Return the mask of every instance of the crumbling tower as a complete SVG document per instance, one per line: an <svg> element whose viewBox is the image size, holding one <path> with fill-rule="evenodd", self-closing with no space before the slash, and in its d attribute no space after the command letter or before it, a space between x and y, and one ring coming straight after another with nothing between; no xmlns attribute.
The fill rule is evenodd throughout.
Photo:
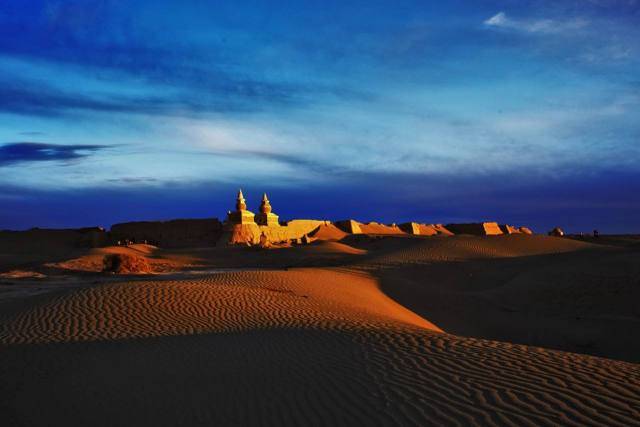
<svg viewBox="0 0 640 427"><path fill-rule="evenodd" d="M251 212L246 209L246 201L244 197L241 189L240 189L237 196L236 205L236 211L232 212L228 212L228 222L231 224L242 224L255 223L255 215Z"/></svg>
<svg viewBox="0 0 640 427"><path fill-rule="evenodd" d="M261 204L259 210L261 211L255 215L255 221L258 225L269 226L279 226L278 215L272 213L272 208L269 201L266 193L264 193Z"/></svg>

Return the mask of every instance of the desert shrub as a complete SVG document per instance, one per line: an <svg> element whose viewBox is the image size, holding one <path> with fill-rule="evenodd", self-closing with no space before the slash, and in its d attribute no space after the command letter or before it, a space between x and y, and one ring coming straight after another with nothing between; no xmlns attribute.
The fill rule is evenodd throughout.
<svg viewBox="0 0 640 427"><path fill-rule="evenodd" d="M144 273L151 272L151 267L145 258L133 255L125 254L107 254L103 259L103 271L119 274Z"/></svg>

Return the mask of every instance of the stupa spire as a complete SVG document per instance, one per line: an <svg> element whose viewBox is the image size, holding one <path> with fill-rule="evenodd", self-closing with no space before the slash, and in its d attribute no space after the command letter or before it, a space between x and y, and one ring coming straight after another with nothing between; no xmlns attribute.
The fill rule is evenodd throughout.
<svg viewBox="0 0 640 427"><path fill-rule="evenodd" d="M260 207L260 212L264 214L272 213L271 212L272 208L269 201L266 193L264 193Z"/></svg>
<svg viewBox="0 0 640 427"><path fill-rule="evenodd" d="M243 194L242 189L239 189L237 194L236 203L236 210L233 212L228 212L227 216L227 220L229 224L233 225L242 224L249 224L254 223L254 214L247 210L246 200Z"/></svg>
<svg viewBox="0 0 640 427"><path fill-rule="evenodd" d="M236 210L239 211L246 210L246 201L244 197L241 189L239 189L237 197L236 206Z"/></svg>
<svg viewBox="0 0 640 427"><path fill-rule="evenodd" d="M259 210L259 213L255 216L255 220L257 224L264 226L274 227L278 227L279 223L278 216L272 213L272 207L266 193L264 193L262 199Z"/></svg>

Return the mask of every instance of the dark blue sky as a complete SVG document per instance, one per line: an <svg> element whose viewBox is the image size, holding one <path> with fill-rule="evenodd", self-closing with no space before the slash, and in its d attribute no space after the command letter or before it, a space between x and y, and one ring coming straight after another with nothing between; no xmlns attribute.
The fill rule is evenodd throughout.
<svg viewBox="0 0 640 427"><path fill-rule="evenodd" d="M0 228L59 227L112 224L119 221L184 217L223 217L233 204L236 188L245 187L250 205L256 209L262 192L269 191L275 211L285 218L314 217L390 221L462 222L493 219L546 231L557 224L571 231L640 232L640 2L635 0L515 1L262 1L244 2L176 1L10 0L0 3Z"/></svg>

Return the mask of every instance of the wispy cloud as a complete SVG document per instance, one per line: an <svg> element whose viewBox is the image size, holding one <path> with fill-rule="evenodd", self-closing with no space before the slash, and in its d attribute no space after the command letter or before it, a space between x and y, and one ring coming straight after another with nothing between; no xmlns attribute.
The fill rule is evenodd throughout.
<svg viewBox="0 0 640 427"><path fill-rule="evenodd" d="M121 184L141 184L156 183L160 181L153 177L121 177L115 178L107 179L107 182Z"/></svg>
<svg viewBox="0 0 640 427"><path fill-rule="evenodd" d="M86 157L97 151L108 147L100 145L61 145L33 142L13 142L0 145L0 166L23 162L34 162L58 160L71 160Z"/></svg>
<svg viewBox="0 0 640 427"><path fill-rule="evenodd" d="M325 162L317 161L303 155L280 153L263 150L252 150L236 149L238 150L214 151L210 151L210 154L217 156L237 158L252 159L259 161L275 162L289 167L294 170L308 174L309 172L323 174L341 174L348 170L340 166L334 166Z"/></svg>
<svg viewBox="0 0 640 427"><path fill-rule="evenodd" d="M637 64L640 59L638 45L640 34L638 27L633 20L634 12L624 19L613 19L605 13L579 15L580 11L572 10L568 12L555 12L552 19L538 15L528 17L520 15L516 17L501 11L483 21L484 28L496 33L536 37L538 42L534 47L536 54L550 58L563 58L575 65L595 67L612 67Z"/></svg>
<svg viewBox="0 0 640 427"><path fill-rule="evenodd" d="M211 88L199 94L181 93L168 93L160 91L156 94L126 96L118 93L90 93L61 90L41 81L14 79L6 82L0 81L0 112L39 116L63 116L74 112L109 113L132 113L181 116L194 114L198 112L220 112L231 113L259 111L269 106L282 106L305 102L301 98L294 96L299 92L297 88L291 87L263 85L259 87L254 86L231 90L221 89L217 91Z"/></svg>
<svg viewBox="0 0 640 427"><path fill-rule="evenodd" d="M306 106L339 100L349 100L359 102L375 100L374 92L339 84L320 82L279 81L257 74L252 76L224 71L214 66L208 67L205 61L196 65L159 63L155 69L147 70L137 63L131 64L125 61L116 65L91 63L82 65L49 59L25 60L0 54L0 112L32 116L50 117L65 116L79 112L92 113L129 113L183 117L209 113L236 114ZM163 56L159 50L158 56Z"/></svg>
<svg viewBox="0 0 640 427"><path fill-rule="evenodd" d="M24 131L19 133L21 134L19 135L30 136L40 136L45 135L45 133L40 131Z"/></svg>
<svg viewBox="0 0 640 427"><path fill-rule="evenodd" d="M551 34L556 34L579 31L589 25L589 21L582 18L577 18L560 20L546 19L520 19L508 17L506 13L502 11L484 21L484 25L491 28L497 28L530 33Z"/></svg>

